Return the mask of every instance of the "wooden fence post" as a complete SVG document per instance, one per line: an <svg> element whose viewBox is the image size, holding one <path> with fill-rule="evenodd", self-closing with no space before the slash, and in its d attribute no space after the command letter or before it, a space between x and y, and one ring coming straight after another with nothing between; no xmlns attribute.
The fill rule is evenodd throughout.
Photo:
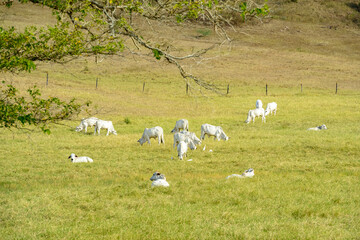
<svg viewBox="0 0 360 240"><path fill-rule="evenodd" d="M144 80L143 87L143 93L145 89L145 84L146 84Z"/></svg>
<svg viewBox="0 0 360 240"><path fill-rule="evenodd" d="M186 93L188 96L188 83L186 83Z"/></svg>
<svg viewBox="0 0 360 240"><path fill-rule="evenodd" d="M227 86L227 94L229 94L229 83Z"/></svg>
<svg viewBox="0 0 360 240"><path fill-rule="evenodd" d="M266 83L266 97L268 94L268 85Z"/></svg>
<svg viewBox="0 0 360 240"><path fill-rule="evenodd" d="M96 90L98 87L98 78L96 78Z"/></svg>
<svg viewBox="0 0 360 240"><path fill-rule="evenodd" d="M338 90L338 83L336 83L336 90L335 94L337 94Z"/></svg>

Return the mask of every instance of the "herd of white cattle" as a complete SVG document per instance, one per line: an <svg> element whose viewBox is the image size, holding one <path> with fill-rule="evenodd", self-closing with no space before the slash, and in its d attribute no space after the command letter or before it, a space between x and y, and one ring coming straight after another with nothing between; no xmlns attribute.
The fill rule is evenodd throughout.
<svg viewBox="0 0 360 240"><path fill-rule="evenodd" d="M214 126L206 123L206 124L201 125L201 135L199 139L194 132L189 132L189 122L185 119L181 119L176 122L174 129L170 132L174 134L174 139L173 148L177 148L178 159L183 160L187 155L188 149L195 150L197 145L201 145L201 140L205 140L205 134L209 137L213 136L215 140L222 140L226 141L230 139L225 133L223 129L219 126ZM95 127L94 135L100 135L100 129L107 129L106 137L111 133L117 136L117 133L114 128L112 121L105 121L91 116L90 118L82 119L80 125L74 129L78 132L83 130L87 134L87 127ZM266 109L264 110L262 100L257 100L255 109L249 111L245 123L254 122L256 117L261 117L264 124L266 121L265 117L270 114L276 115L277 109L277 104L274 102L268 103ZM149 145L151 144L150 139L153 138L158 140L158 144L165 144L163 127L158 126L151 128L145 128L141 137L138 141L142 146L146 141ZM150 179L152 182L152 187L162 186L168 188L169 184L166 180L165 175L156 171ZM86 162L94 162L90 157L79 157L72 153L69 157L73 163ZM242 178L254 176L254 170L251 168L240 174L232 174L225 179L227 179L234 177ZM307 129L317 131L327 129L325 125L320 126Z"/></svg>

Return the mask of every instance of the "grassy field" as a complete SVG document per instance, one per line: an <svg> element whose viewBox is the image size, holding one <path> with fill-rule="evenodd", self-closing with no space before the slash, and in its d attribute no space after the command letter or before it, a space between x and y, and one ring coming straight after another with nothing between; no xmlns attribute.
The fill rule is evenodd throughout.
<svg viewBox="0 0 360 240"><path fill-rule="evenodd" d="M263 25L246 26L237 33L232 33L235 40L231 49L217 49L203 65L189 64L193 71L225 89L229 83L231 92L226 96L219 96L209 93L203 97L195 91L190 95L185 95L185 85L175 68L164 63L135 58L107 58L101 64L95 65L92 59L81 59L66 65L42 64L31 74L1 75L2 80L15 85L24 92L27 87L37 84L45 96L56 96L67 99L75 97L81 101L92 100L92 115L112 121L119 135L93 136L93 128L87 134L74 132L85 112L77 118L52 127L52 135L45 135L38 131L0 130L0 239L360 239L360 113L359 109L360 99L360 31L357 27L340 25L337 30L327 28L321 21L297 22L295 17L277 18ZM199 136L201 123L220 125L231 139L226 142L206 138L199 149L190 152L184 161L178 160L176 151L172 148L173 137L170 132L179 118L189 119L190 129ZM254 108L258 98L265 104L275 101L278 105L278 115L268 117L264 125L259 118L252 124L244 124L248 110ZM156 144L140 146L137 142L145 127L162 126L165 133L165 146ZM168 189L152 189L150 178L155 170L165 174L170 185ZM229 174L240 173L251 167L256 171L253 179L225 179ZM67 157L72 153L93 158L93 164L72 164ZM4 25L12 23L22 25L17 13L10 11L2 19ZM41 23L40 14L34 15L38 8L26 8L23 19L32 19L36 23ZM326 124L329 130L311 133L305 129ZM187 47L194 38L179 39L179 44ZM49 86L45 86L45 72L49 72ZM197 43L206 45L212 36ZM268 96L265 95L265 84L269 85ZM339 86L338 94L334 94L336 82ZM95 78L101 79L95 90ZM294 6L285 4L284 9Z"/></svg>

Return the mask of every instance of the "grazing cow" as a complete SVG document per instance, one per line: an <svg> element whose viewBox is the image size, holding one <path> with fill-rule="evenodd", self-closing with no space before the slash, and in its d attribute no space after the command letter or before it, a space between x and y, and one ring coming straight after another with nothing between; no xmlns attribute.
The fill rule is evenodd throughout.
<svg viewBox="0 0 360 240"><path fill-rule="evenodd" d="M171 132L172 133L181 131L179 130L182 129L186 131L189 131L189 125L188 120L184 119L179 119L181 120L176 121L176 124L174 128Z"/></svg>
<svg viewBox="0 0 360 240"><path fill-rule="evenodd" d="M110 121L98 120L95 125L95 129L94 134L95 136L97 132L98 135L100 135L100 129L102 128L107 129L107 133L106 136L110 135L108 134L110 133L114 133L112 134L117 135L117 133L114 128L112 121Z"/></svg>
<svg viewBox="0 0 360 240"><path fill-rule="evenodd" d="M164 174L160 174L162 173L156 171L150 179L152 182L151 187L169 187L169 183L166 180L166 178Z"/></svg>
<svg viewBox="0 0 360 240"><path fill-rule="evenodd" d="M85 156L79 157L73 153L67 158L69 158L72 160L70 161L74 163L87 162L92 162L94 161L90 158Z"/></svg>
<svg viewBox="0 0 360 240"><path fill-rule="evenodd" d="M150 140L150 138L158 138L158 144L160 145L161 143L165 144L163 130L161 127L158 126L151 128L145 128L142 137L137 141L142 145L146 142L151 145Z"/></svg>
<svg viewBox="0 0 360 240"><path fill-rule="evenodd" d="M262 108L263 106L263 104L261 100L257 100L256 103L256 108Z"/></svg>
<svg viewBox="0 0 360 240"><path fill-rule="evenodd" d="M99 119L95 117L91 117L89 118L84 119L86 118L84 118L82 119L80 125L77 127L76 127L75 131L78 132L83 131L81 130L85 129L85 133L87 133L87 127L89 126L91 127L95 126L97 120L98 121Z"/></svg>
<svg viewBox="0 0 360 240"><path fill-rule="evenodd" d="M322 125L317 127L311 128L306 129L308 130L318 131L321 130L327 130L326 124L325 126L324 124Z"/></svg>
<svg viewBox="0 0 360 240"><path fill-rule="evenodd" d="M254 175L254 170L251 168L247 169L249 170L243 171L245 172L240 175L238 174L233 174L226 177L226 179L228 179L234 177L243 178L247 177L252 178Z"/></svg>
<svg viewBox="0 0 360 240"><path fill-rule="evenodd" d="M275 116L276 115L277 107L277 106L276 102L270 102L272 103L268 103L266 108L265 111L265 115L266 117L269 113L271 115L273 112Z"/></svg>
<svg viewBox="0 0 360 240"><path fill-rule="evenodd" d="M220 140L221 139L227 141L229 138L224 132L222 128L219 126L215 126L208 124L203 124L201 127L201 135L200 139L203 140L204 140L206 134L207 135L210 137L210 136L214 136L214 141L216 138L219 142Z"/></svg>
<svg viewBox="0 0 360 240"><path fill-rule="evenodd" d="M201 140L197 137L195 133L186 131L182 131L174 134L174 143L173 147L175 148L177 144L181 141L187 141L185 140L189 139L193 141L195 145L201 145Z"/></svg>
<svg viewBox="0 0 360 240"><path fill-rule="evenodd" d="M246 119L245 123L249 123L252 119L253 122L255 122L255 117L263 116L262 117L262 122L266 122L265 116L265 112L263 108L257 108L253 110L249 110L247 120Z"/></svg>
<svg viewBox="0 0 360 240"><path fill-rule="evenodd" d="M182 160L183 160L183 158L187 156L188 145L189 144L184 141L180 141L177 147L178 155L179 159Z"/></svg>

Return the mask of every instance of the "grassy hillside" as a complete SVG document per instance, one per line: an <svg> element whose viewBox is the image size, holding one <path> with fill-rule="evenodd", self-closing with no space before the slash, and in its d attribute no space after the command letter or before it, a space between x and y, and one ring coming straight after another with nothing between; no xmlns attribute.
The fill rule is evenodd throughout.
<svg viewBox="0 0 360 240"><path fill-rule="evenodd" d="M360 32L356 24L339 15L324 23L320 13L329 16L324 7L352 12L354 8L347 7L352 1L268 1L274 10L272 19L266 23L243 26L231 34L234 40L231 47L224 47L210 53L202 65L188 63L193 72L221 86L224 90L230 85L228 96L185 94L185 85L176 68L165 63L134 57L109 57L96 66L93 59L81 59L64 65L43 63L31 74L1 75L2 80L15 85L24 92L27 87L37 84L45 96L56 96L67 99L75 97L81 101L89 100L93 102L92 115L112 121L119 135L93 136L91 128L88 134L74 132L84 114L73 120L52 127L52 135L45 135L37 131L0 130L0 239L256 239L356 239L360 234L359 184L360 174L360 113L359 109L360 99ZM188 118L191 130L199 136L201 123L221 125L231 140L218 142L206 137L199 149L189 152L186 160L178 161L170 132L179 118ZM49 22L51 15L46 9L31 5L25 8L6 9L0 6L1 25L14 25L22 27L31 22L41 25ZM163 36L186 49L207 45L214 38L213 33L200 39L196 37L205 27L199 26L174 39L170 38L173 32L181 29L164 29ZM266 103L275 101L278 105L278 115L267 117L265 124L259 118L254 123L244 124L248 110L254 108L257 98ZM165 133L165 145L158 146L156 142L141 147L137 142L145 127L162 126ZM149 179L155 170L165 174L170 185L168 189L151 189ZM73 164L66 158L72 153L93 158L93 164ZM251 179L225 179L229 174L240 173L252 166L256 175ZM316 20L299 20L300 6L319 7L323 10L313 12L303 9L305 16L317 16ZM310 132L305 129L326 123L328 131ZM49 85L45 86L46 72L49 72ZM335 95L336 82L340 88ZM96 77L100 82L95 90ZM268 83L268 96L264 94Z"/></svg>

